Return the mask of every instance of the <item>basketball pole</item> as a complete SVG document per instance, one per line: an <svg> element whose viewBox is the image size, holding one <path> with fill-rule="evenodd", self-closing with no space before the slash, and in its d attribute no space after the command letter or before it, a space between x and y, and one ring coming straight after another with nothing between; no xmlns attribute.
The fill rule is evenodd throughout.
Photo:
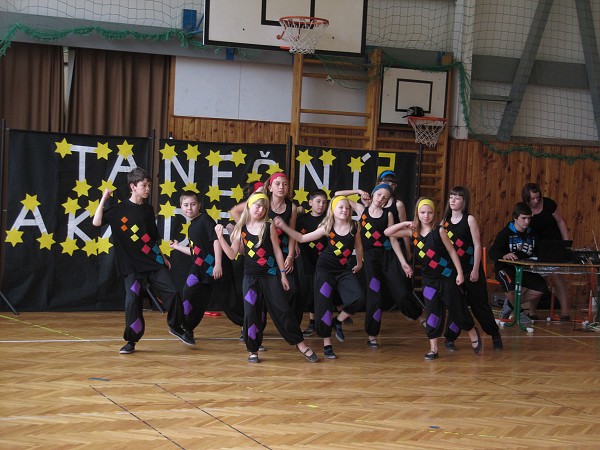
<svg viewBox="0 0 600 450"><path fill-rule="evenodd" d="M4 173L5 155L6 147L5 143L6 131L6 123L4 117L1 121L0 162L0 209L2 220L0 221L0 225L4 231L4 219L6 216L6 212L4 204L4 192L6 192L4 184ZM0 291L0 296L3 301L10 309L14 315L19 315L19 314L1 290ZM0 267L4 268L4 244L5 242L4 237L0 237L0 263L1 261ZM3 279L3 268L0 274L0 283Z"/></svg>

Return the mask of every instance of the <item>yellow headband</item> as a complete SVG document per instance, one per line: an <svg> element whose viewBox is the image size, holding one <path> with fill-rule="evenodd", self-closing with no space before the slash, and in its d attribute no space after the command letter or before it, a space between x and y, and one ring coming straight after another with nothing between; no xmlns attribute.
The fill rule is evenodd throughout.
<svg viewBox="0 0 600 450"><path fill-rule="evenodd" d="M332 211L334 211L336 206L340 201L344 200L348 201L348 198L345 196L335 196L331 203L331 207Z"/></svg>
<svg viewBox="0 0 600 450"><path fill-rule="evenodd" d="M433 201L429 199L422 199L418 204L417 208L417 212L419 211L422 206L426 205L430 206L435 212L435 207Z"/></svg>
<svg viewBox="0 0 600 450"><path fill-rule="evenodd" d="M260 199L263 199L267 201L268 204L269 200L266 194L262 193L256 193L249 197L249 198L247 202L248 207L249 207L254 203Z"/></svg>

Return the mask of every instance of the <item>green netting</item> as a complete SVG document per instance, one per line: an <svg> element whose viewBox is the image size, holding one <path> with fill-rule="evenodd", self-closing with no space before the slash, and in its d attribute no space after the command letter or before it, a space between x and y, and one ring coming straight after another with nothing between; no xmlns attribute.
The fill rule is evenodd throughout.
<svg viewBox="0 0 600 450"><path fill-rule="evenodd" d="M508 146L496 144L495 140L513 79L485 78L486 71L476 65L482 59L501 65L514 64L522 57L524 45L531 31L533 19L541 1L523 0L478 0L460 1L436 0L368 0L366 43L368 48L383 48L383 67L404 67L427 71L453 70L459 81L459 99L464 115L464 124L470 136L485 142L496 153L527 152L536 157L564 159L570 162L580 159L599 160L598 144L600 140L589 87L585 82L585 60L579 22L574 0L554 0L543 29L532 72L514 127L511 141L520 143ZM203 11L203 1L172 2L160 1L122 1L48 2L28 0L9 0L4 10L17 13L108 22L106 26L81 27L54 29L16 23L10 26L0 42L0 56L4 55L17 32L42 42L58 40L70 35L86 36L95 33L106 39L131 39L164 41L175 39L183 46L219 53L223 48L205 48L196 35L181 30L182 10L186 8ZM381 77L381 73L369 75L369 61L319 55L331 83L350 89L364 89L369 82ZM588 154L573 156L544 152L522 142L576 144L591 148ZM549 68L566 68L567 73L584 73L583 81L570 83L569 77L556 77L556 86L549 82ZM590 7L591 20L597 31L600 21L600 1L584 0ZM413 52L439 55L438 61L416 64L411 56ZM133 24L162 27L165 31L143 33L134 30ZM237 52L250 59L260 56L264 51L239 48ZM441 65L442 55L453 55L453 64ZM349 63L342 68L334 63L341 60ZM84 5L77 8L72 3Z"/></svg>

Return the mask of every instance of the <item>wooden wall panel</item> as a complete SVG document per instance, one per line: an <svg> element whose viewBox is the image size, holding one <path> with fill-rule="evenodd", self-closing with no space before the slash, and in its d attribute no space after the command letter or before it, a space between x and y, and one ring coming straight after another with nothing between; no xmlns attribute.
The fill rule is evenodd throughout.
<svg viewBox="0 0 600 450"><path fill-rule="evenodd" d="M463 185L469 188L471 195L471 212L477 218L481 228L483 244L489 246L498 231L510 220L514 204L521 199L521 189L526 182L534 182L539 184L544 195L555 200L566 222L575 247L591 246L593 242L592 230L600 241L600 164L587 159L577 161L571 164L565 160L560 160L544 157L534 157L528 152L514 152L504 156L494 153L478 141L471 140L451 141L448 165L448 188L457 185ZM534 146L535 150L554 154L577 155L600 152L600 148L545 146Z"/></svg>

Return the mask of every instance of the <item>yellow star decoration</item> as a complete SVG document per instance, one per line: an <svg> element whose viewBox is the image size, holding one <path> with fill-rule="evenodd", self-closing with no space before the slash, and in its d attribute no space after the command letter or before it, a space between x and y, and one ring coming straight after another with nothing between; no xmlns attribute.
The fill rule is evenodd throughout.
<svg viewBox="0 0 600 450"><path fill-rule="evenodd" d="M209 156L205 157L209 163L209 167L210 166L218 165L223 159L220 154L220 151L215 152L211 150L210 151Z"/></svg>
<svg viewBox="0 0 600 450"><path fill-rule="evenodd" d="M16 229L10 229L12 230L7 230L7 236L5 240L5 242L10 243L15 247L18 243L23 243L22 237L23 233L23 232Z"/></svg>
<svg viewBox="0 0 600 450"><path fill-rule="evenodd" d="M243 189L238 183L238 185L232 188L231 191L231 198L235 200L236 202L240 202L244 195Z"/></svg>
<svg viewBox="0 0 600 450"><path fill-rule="evenodd" d="M63 247L62 253L67 253L72 256L74 251L79 249L78 248L75 239L66 238L64 242L63 242L59 244Z"/></svg>
<svg viewBox="0 0 600 450"><path fill-rule="evenodd" d="M328 151L323 151L322 155L319 158L323 163L324 166L329 166L333 165L333 161L337 158L332 154L332 150L326 150Z"/></svg>
<svg viewBox="0 0 600 450"><path fill-rule="evenodd" d="M309 155L309 150L304 150L306 151L300 151L298 157L297 155L296 159L299 163L303 165L307 165L312 159L313 157Z"/></svg>
<svg viewBox="0 0 600 450"><path fill-rule="evenodd" d="M359 201L361 197L357 194L352 194L348 196L347 196L350 200L354 202L358 202Z"/></svg>
<svg viewBox="0 0 600 450"><path fill-rule="evenodd" d="M250 172L249 174L248 172L247 183L251 183L262 180L261 179L261 174L254 172Z"/></svg>
<svg viewBox="0 0 600 450"><path fill-rule="evenodd" d="M109 148L108 143L101 144L103 143L98 143L98 147L95 148L95 152L97 155L97 159L103 159L108 160L108 155L113 151Z"/></svg>
<svg viewBox="0 0 600 450"><path fill-rule="evenodd" d="M88 201L88 205L85 209L89 212L90 216L93 216L95 213L97 209L99 204L99 200L95 200L93 201Z"/></svg>
<svg viewBox="0 0 600 450"><path fill-rule="evenodd" d="M26 207L24 208L29 211L34 211L40 204L40 203L37 199L37 195L32 196L28 194L26 194L26 198L20 202Z"/></svg>
<svg viewBox="0 0 600 450"><path fill-rule="evenodd" d="M189 182L184 186L184 190L188 190L199 194L199 189L197 188L197 184L194 182Z"/></svg>
<svg viewBox="0 0 600 450"><path fill-rule="evenodd" d="M213 205L211 208L206 210L206 212L212 219L216 221L221 220L221 210L216 207L216 205Z"/></svg>
<svg viewBox="0 0 600 450"><path fill-rule="evenodd" d="M301 204L305 202L308 202L308 193L310 193L302 188L295 190L294 200Z"/></svg>
<svg viewBox="0 0 600 450"><path fill-rule="evenodd" d="M327 194L327 198L330 199L331 199L331 190L327 188L324 186L323 186L319 189L321 189Z"/></svg>
<svg viewBox="0 0 600 450"><path fill-rule="evenodd" d="M211 202L218 202L220 199L222 192L217 185L212 185L214 186L209 186L206 196L210 199Z"/></svg>
<svg viewBox="0 0 600 450"><path fill-rule="evenodd" d="M352 156L351 161L348 165L348 167L350 167L351 172L359 172L364 164L360 157L353 157Z"/></svg>
<svg viewBox="0 0 600 450"><path fill-rule="evenodd" d="M40 249L44 249L45 248L50 250L55 241L53 238L53 233L42 233L40 238L36 239L40 244Z"/></svg>
<svg viewBox="0 0 600 450"><path fill-rule="evenodd" d="M182 225L181 233L182 235L187 237L190 224L191 224L191 222L187 222Z"/></svg>
<svg viewBox="0 0 600 450"><path fill-rule="evenodd" d="M78 197L84 196L88 196L88 192L91 187L92 186L88 184L86 180L76 180L76 183L74 188L73 189L78 195Z"/></svg>
<svg viewBox="0 0 600 450"><path fill-rule="evenodd" d="M83 249L86 253L88 257L92 255L97 255L97 244L95 240L90 240L86 241L84 246Z"/></svg>
<svg viewBox="0 0 600 450"><path fill-rule="evenodd" d="M282 170L278 163L273 164L275 165L270 166L267 172L269 175L273 175L274 173L278 173L283 172L283 168Z"/></svg>
<svg viewBox="0 0 600 450"><path fill-rule="evenodd" d="M240 165L241 164L245 164L245 162L246 154L240 149L237 151L232 152L232 157L231 161L234 162L236 167Z"/></svg>
<svg viewBox="0 0 600 450"><path fill-rule="evenodd" d="M197 160L200 153L198 149L198 145L194 145L188 144L188 146L186 150L184 150L184 152L187 156L187 160L192 160L196 161Z"/></svg>
<svg viewBox="0 0 600 450"><path fill-rule="evenodd" d="M165 144L165 147L159 151L161 152L163 161L164 160L171 160L177 156L174 145L171 145Z"/></svg>
<svg viewBox="0 0 600 450"><path fill-rule="evenodd" d="M173 217L175 216L175 212L176 206L173 205L169 202L160 205L161 208L159 214L165 217Z"/></svg>
<svg viewBox="0 0 600 450"><path fill-rule="evenodd" d="M77 199L68 198L66 202L61 205L65 208L65 213L70 214L75 214L80 207Z"/></svg>
<svg viewBox="0 0 600 450"><path fill-rule="evenodd" d="M159 247L164 256L170 256L173 249L169 246L169 242L163 239Z"/></svg>
<svg viewBox="0 0 600 450"><path fill-rule="evenodd" d="M133 145L128 143L126 139L122 144L117 145L117 146L119 150L117 154L125 159L126 159L130 156L133 156Z"/></svg>
<svg viewBox="0 0 600 450"><path fill-rule="evenodd" d="M101 193L104 193L105 189L108 189L114 193L115 192L117 188L113 185L111 181L103 180L101 184L98 189L99 189Z"/></svg>
<svg viewBox="0 0 600 450"><path fill-rule="evenodd" d="M104 253L108 254L109 253L109 249L112 247L112 243L111 243L109 238L107 237L104 238L98 237L96 246L97 250L97 254Z"/></svg>
<svg viewBox="0 0 600 450"><path fill-rule="evenodd" d="M171 197L173 193L177 192L175 185L175 181L165 181L165 182L159 185L161 189L161 194L164 195Z"/></svg>
<svg viewBox="0 0 600 450"><path fill-rule="evenodd" d="M63 159L66 155L70 155L72 154L71 150L72 144L69 144L66 140L66 138L62 138L64 139L60 142L55 142L56 146L56 153L59 153Z"/></svg>

